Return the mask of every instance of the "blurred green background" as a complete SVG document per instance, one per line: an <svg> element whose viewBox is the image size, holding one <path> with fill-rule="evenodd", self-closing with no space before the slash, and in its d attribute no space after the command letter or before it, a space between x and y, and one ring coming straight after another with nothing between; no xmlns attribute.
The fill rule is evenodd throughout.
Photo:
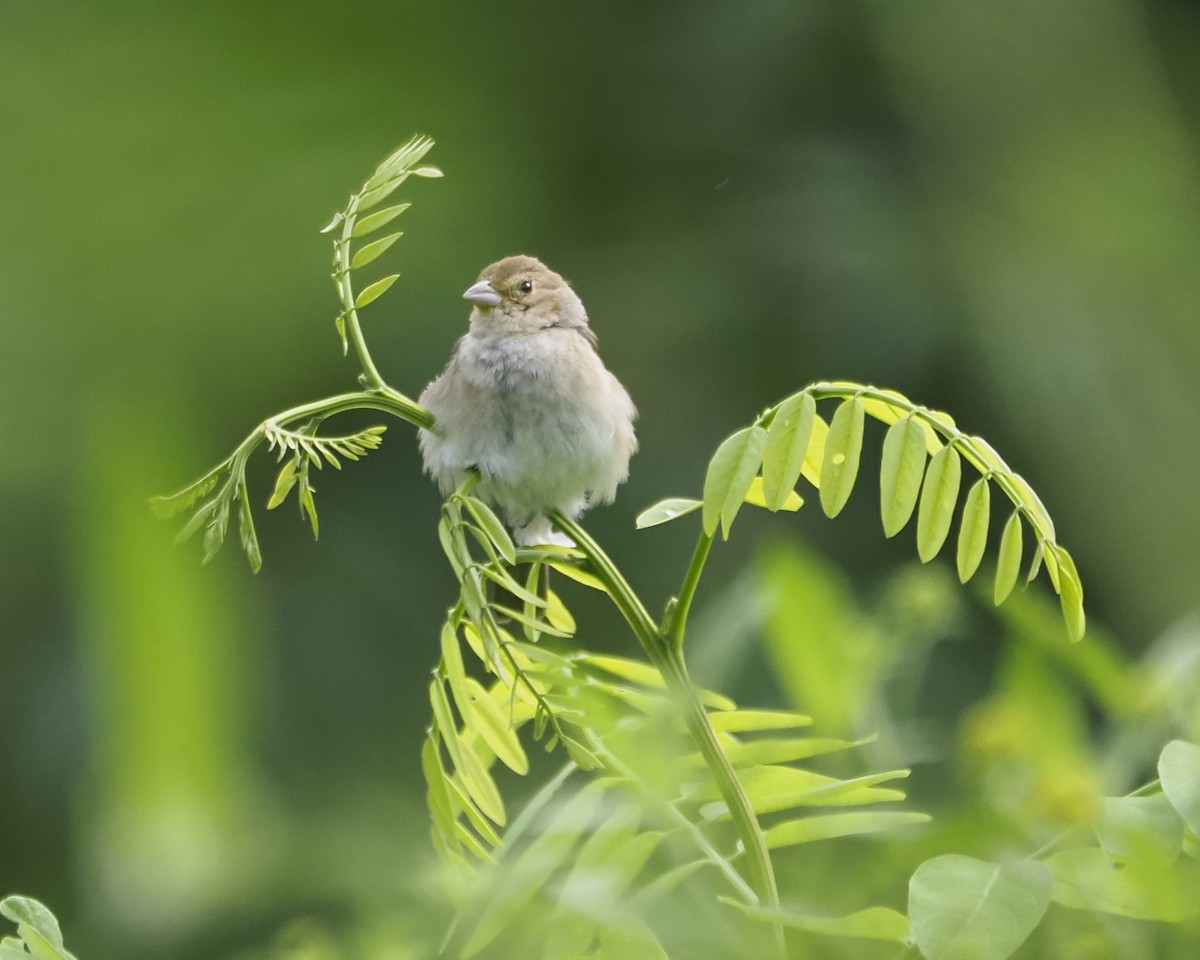
<svg viewBox="0 0 1200 960"><path fill-rule="evenodd" d="M326 240L316 232L389 151L415 131L433 134L445 180L409 182L405 237L390 256L404 277L364 318L376 361L392 384L414 396L441 367L469 312L459 296L486 263L513 252L536 253L571 280L587 305L607 361L639 402L641 449L619 501L588 523L656 607L682 572L694 533L683 523L637 534L632 517L662 495L697 495L711 450L764 406L816 378L850 378L896 388L982 434L1040 491L1080 566L1091 615L1134 657L1197 607L1200 440L1194 407L1200 352L1200 6L1181 0L754 2L437 4L0 1L0 762L0 891L22 890L55 906L81 956L213 957L264 941L293 916L348 916L409 897L427 850L418 756L439 619L454 590L435 538L438 496L422 474L411 431L394 424L380 453L320 482L321 543L287 509L259 516L266 568L254 578L232 543L207 567L146 510L147 497L181 487L222 457L267 413L352 386L355 369L338 351ZM866 480L843 519L748 517L713 562L710 598L780 538L803 538L869 597L886 573L912 561L911 530L889 543L879 533L873 489ZM964 692L988 686L992 614L978 606L971 631L921 709L953 726ZM732 657L705 648L743 700L771 703L786 697L751 638ZM578 597L587 643L629 651L609 611ZM265 503L272 472L262 459L250 471Z"/></svg>

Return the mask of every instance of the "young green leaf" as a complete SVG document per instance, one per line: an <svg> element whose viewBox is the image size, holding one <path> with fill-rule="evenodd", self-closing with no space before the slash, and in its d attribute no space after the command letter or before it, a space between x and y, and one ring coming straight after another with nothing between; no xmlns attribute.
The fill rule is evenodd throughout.
<svg viewBox="0 0 1200 960"><path fill-rule="evenodd" d="M486 503L476 498L467 496L460 498L477 523L507 562L511 564L517 563L515 546L506 528L491 508Z"/></svg>
<svg viewBox="0 0 1200 960"><path fill-rule="evenodd" d="M266 505L268 510L273 510L282 504L297 481L298 464L295 457L291 457L284 463L277 476L275 486L271 496Z"/></svg>
<svg viewBox="0 0 1200 960"><path fill-rule="evenodd" d="M469 699L468 724L483 740L503 763L520 776L529 772L529 762L517 736L508 719L497 704L477 681L469 677L464 682Z"/></svg>
<svg viewBox="0 0 1200 960"><path fill-rule="evenodd" d="M1061 607L1071 641L1079 641L1086 631L1086 621L1083 603L1082 585L1072 557L1063 547L1049 546L1052 553L1047 553L1047 568L1051 570L1050 557L1055 557L1054 565L1058 572L1055 585L1060 595Z"/></svg>
<svg viewBox="0 0 1200 960"><path fill-rule="evenodd" d="M767 508L773 511L781 509L798 482L811 438L816 407L814 398L807 392L788 399L777 410L771 423L763 455L763 493Z"/></svg>
<svg viewBox="0 0 1200 960"><path fill-rule="evenodd" d="M778 924L794 929L830 936L891 941L903 944L909 933L909 921L902 913L886 907L870 907L845 916L830 917L801 914L781 909L771 909L748 904L721 895L719 901L735 908L753 918L767 923Z"/></svg>
<svg viewBox="0 0 1200 960"><path fill-rule="evenodd" d="M745 495L745 502L753 506L768 508L764 490L764 482L762 476L755 476L752 481L750 486ZM777 509L792 512L798 511L803 505L804 501L794 489L786 494L782 503Z"/></svg>
<svg viewBox="0 0 1200 960"><path fill-rule="evenodd" d="M58 950L63 950L63 940L59 923L50 910L37 900L28 897L13 895L0 900L0 915L13 922L37 932L48 943Z"/></svg>
<svg viewBox="0 0 1200 960"><path fill-rule="evenodd" d="M781 847L839 837L891 831L899 827L929 822L931 818L928 814L913 812L847 812L821 815L783 822L771 827L764 832L764 839L768 849L776 849Z"/></svg>
<svg viewBox="0 0 1200 960"><path fill-rule="evenodd" d="M980 477L968 492L962 514L957 551L957 569L960 582L967 583L977 570L986 548L989 523L990 503L990 483L986 477Z"/></svg>
<svg viewBox="0 0 1200 960"><path fill-rule="evenodd" d="M723 732L744 732L768 730L791 729L810 726L813 722L811 717L789 711L759 710L739 710L709 714L709 721L715 730Z"/></svg>
<svg viewBox="0 0 1200 960"><path fill-rule="evenodd" d="M737 431L720 445L709 464L704 484L703 503L703 527L707 536L713 536L719 524L726 540L733 521L745 500L745 496L760 466L768 432L757 425Z"/></svg>
<svg viewBox="0 0 1200 960"><path fill-rule="evenodd" d="M669 498L658 502L640 513L636 519L635 524L637 529L644 529L665 523L699 509L702 505L701 501L688 498Z"/></svg>
<svg viewBox="0 0 1200 960"><path fill-rule="evenodd" d="M909 909L913 937L925 960L1004 960L1015 952L1037 926L1049 905L1054 878L1043 863L1027 860L998 865L960 855L944 855L921 863L910 880Z"/></svg>
<svg viewBox="0 0 1200 960"><path fill-rule="evenodd" d="M358 269L374 261L402 236L404 232L395 232L365 245L356 251L350 265L351 270Z"/></svg>
<svg viewBox="0 0 1200 960"><path fill-rule="evenodd" d="M361 196L357 207L358 211L368 210L377 205L402 185L409 176L408 171L397 175L393 178L384 180L376 187L366 190Z"/></svg>
<svg viewBox="0 0 1200 960"><path fill-rule="evenodd" d="M885 536L890 538L900 531L909 520L916 505L926 464L925 435L919 423L910 416L892 424L888 430L883 444L880 480L881 515Z"/></svg>
<svg viewBox="0 0 1200 960"><path fill-rule="evenodd" d="M927 562L937 555L946 539L951 525L959 491L961 478L961 458L953 446L947 445L931 458L921 493L917 524L917 539L918 553L922 562Z"/></svg>
<svg viewBox="0 0 1200 960"><path fill-rule="evenodd" d="M356 298L354 305L356 309L360 309L371 303L388 290L393 283L399 278L398 273L383 278L371 284L360 292Z"/></svg>
<svg viewBox="0 0 1200 960"><path fill-rule="evenodd" d="M864 424L864 410L860 399L856 396L841 402L830 423L820 474L820 498L823 510L831 518L839 515L849 498L857 476L860 458Z"/></svg>
<svg viewBox="0 0 1200 960"><path fill-rule="evenodd" d="M244 481L238 487L239 506L238 513L240 542L251 568L254 573L260 572L263 562L260 548L255 529L249 497L246 485Z"/></svg>
<svg viewBox="0 0 1200 960"><path fill-rule="evenodd" d="M1178 860L1183 844L1184 823L1166 796L1151 796L1104 798L1102 808L1102 815L1095 829L1097 837L1109 858L1115 862L1134 860L1168 866Z"/></svg>
<svg viewBox="0 0 1200 960"><path fill-rule="evenodd" d="M357 220L351 232L351 237L358 238L370 234L388 223L410 207L411 203L401 203L372 213L361 219Z"/></svg>
<svg viewBox="0 0 1200 960"><path fill-rule="evenodd" d="M1001 538L994 585L994 603L998 606L1008 597L1017 581L1020 569L1022 546L1022 525L1019 511L1014 511L1006 523Z"/></svg>
<svg viewBox="0 0 1200 960"><path fill-rule="evenodd" d="M819 489L821 485L821 472L829 429L829 424L817 413L813 419L811 434L808 446L801 469L801 474L814 488Z"/></svg>
<svg viewBox="0 0 1200 960"><path fill-rule="evenodd" d="M199 479L176 493L168 496L151 498L150 503L154 515L159 519L169 519L189 508L215 488L220 479L230 469L231 461L227 460Z"/></svg>

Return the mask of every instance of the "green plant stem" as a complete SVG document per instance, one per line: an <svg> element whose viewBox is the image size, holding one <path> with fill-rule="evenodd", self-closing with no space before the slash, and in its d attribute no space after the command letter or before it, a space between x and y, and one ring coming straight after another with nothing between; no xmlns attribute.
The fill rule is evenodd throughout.
<svg viewBox="0 0 1200 960"><path fill-rule="evenodd" d="M668 634L673 650L682 655L682 648L685 634L687 617L702 573L713 542L713 537L701 531L677 601L672 611L669 622L664 624L664 631Z"/></svg>
<svg viewBox="0 0 1200 960"><path fill-rule="evenodd" d="M665 636L646 610L645 606L613 562L589 533L574 520L555 510L550 519L587 555L595 571L652 662L661 672L670 690L675 694L684 710L685 724L727 806L747 859L750 883L760 904L778 909L779 895L771 860L756 815L734 770L723 750L687 672L681 648ZM689 606L709 547L700 543L684 584ZM782 925L775 924L775 934L780 957L785 954ZM687 607L681 602L673 619L676 624L686 618Z"/></svg>
<svg viewBox="0 0 1200 960"><path fill-rule="evenodd" d="M365 341L355 306L354 295L350 279L350 244L361 194L355 194L344 212L341 236L337 248L335 278L339 297L344 310L343 319L348 338L353 344L362 372L360 381L366 390L383 391L386 385L371 356Z"/></svg>

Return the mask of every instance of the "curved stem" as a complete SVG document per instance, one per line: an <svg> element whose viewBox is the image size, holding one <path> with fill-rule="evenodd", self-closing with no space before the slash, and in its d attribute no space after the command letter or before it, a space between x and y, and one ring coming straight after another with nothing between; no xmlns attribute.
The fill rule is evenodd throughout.
<svg viewBox="0 0 1200 960"><path fill-rule="evenodd" d="M683 624L711 543L699 543L685 582L686 603L681 601L672 620L678 627L679 644L665 636L614 563L585 529L572 519L556 510L549 519L573 540L586 555L611 597L684 710L684 718L689 734L702 757L730 813L731 819L747 858L750 883L759 902L770 907L779 907L778 889L771 860L756 815L734 770L723 750L687 672L681 649ZM776 923L774 930L779 956L785 955L783 929Z"/></svg>
<svg viewBox="0 0 1200 960"><path fill-rule="evenodd" d="M669 623L664 624L664 630L668 633L673 649L681 655L686 626L687 617L702 573L713 542L712 536L701 531L676 604L673 609Z"/></svg>
<svg viewBox="0 0 1200 960"><path fill-rule="evenodd" d="M353 343L358 360L363 372L360 379L365 389L379 391L388 389L371 356L365 341L355 306L353 291L350 280L350 245L361 195L354 195L344 213L341 236L335 246L335 281L343 309L343 321L349 341Z"/></svg>

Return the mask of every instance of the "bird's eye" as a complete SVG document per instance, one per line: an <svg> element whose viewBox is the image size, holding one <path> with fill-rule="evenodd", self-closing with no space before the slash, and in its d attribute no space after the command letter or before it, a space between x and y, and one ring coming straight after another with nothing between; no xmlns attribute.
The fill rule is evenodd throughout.
<svg viewBox="0 0 1200 960"><path fill-rule="evenodd" d="M531 280L525 279L519 285L520 292L527 294L531 292L533 288L533 284Z"/></svg>

